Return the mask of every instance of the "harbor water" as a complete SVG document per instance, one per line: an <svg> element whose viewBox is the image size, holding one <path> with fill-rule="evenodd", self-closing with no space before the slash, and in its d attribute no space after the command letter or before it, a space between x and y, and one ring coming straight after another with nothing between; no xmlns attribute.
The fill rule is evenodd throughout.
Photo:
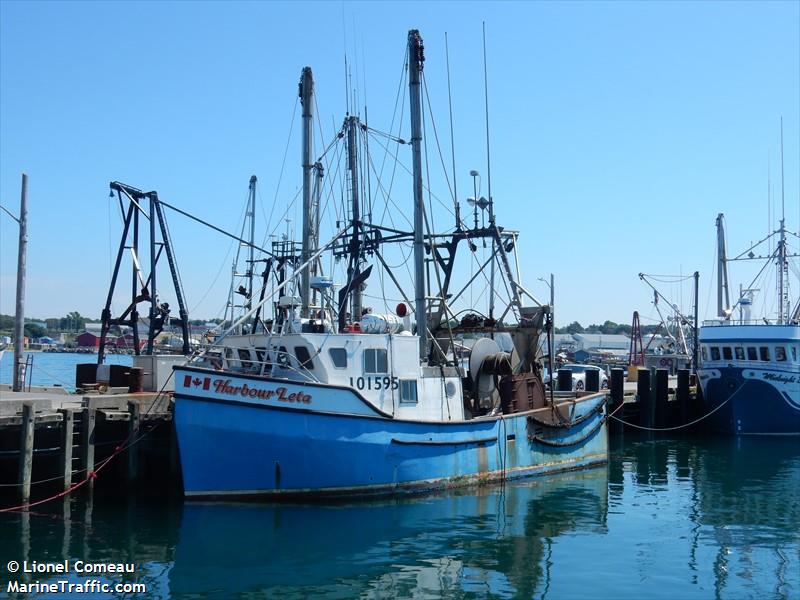
<svg viewBox="0 0 800 600"><path fill-rule="evenodd" d="M129 597L199 599L257 598L607 598L788 599L800 597L800 443L798 439L699 437L652 438L627 435L612 437L609 465L589 470L439 494L391 500L329 504L253 504L184 502L177 491L162 484L139 485L134 489L111 489L99 480L93 493L80 489L67 498L33 508L29 513L0 513L0 597L54 598L74 596L39 592L20 594L8 586L17 583L140 583L147 590L125 594L80 593L85 598ZM76 362L91 362L92 355L36 355L54 361L39 370L59 373L68 382ZM78 562L132 564L133 574L88 574L75 571ZM9 564L71 564L68 573L9 573Z"/></svg>
<svg viewBox="0 0 800 600"><path fill-rule="evenodd" d="M31 357L30 380L26 377L25 384L48 386L61 386L70 391L75 391L76 365L86 363L97 363L97 355L90 353L75 353L27 352L23 354L23 362L29 356ZM13 379L13 348L9 348L3 354L0 364L0 384L11 384ZM124 354L107 354L105 363L110 364L131 365L133 356Z"/></svg>

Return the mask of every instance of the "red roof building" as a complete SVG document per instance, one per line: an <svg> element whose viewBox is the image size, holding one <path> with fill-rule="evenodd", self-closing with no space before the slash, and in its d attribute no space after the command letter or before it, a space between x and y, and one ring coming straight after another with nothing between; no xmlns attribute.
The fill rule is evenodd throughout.
<svg viewBox="0 0 800 600"><path fill-rule="evenodd" d="M100 336L90 332L85 332L75 337L75 340L79 348L80 347L99 347L100 343Z"/></svg>

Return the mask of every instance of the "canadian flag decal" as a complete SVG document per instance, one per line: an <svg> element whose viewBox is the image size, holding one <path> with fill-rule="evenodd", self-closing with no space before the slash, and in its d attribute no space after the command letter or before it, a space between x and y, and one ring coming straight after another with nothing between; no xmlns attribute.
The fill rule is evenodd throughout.
<svg viewBox="0 0 800 600"><path fill-rule="evenodd" d="M183 385L187 388L194 387L198 387L202 386L202 390L209 390L211 381L208 377L203 378L195 377L194 378L190 375L185 375Z"/></svg>

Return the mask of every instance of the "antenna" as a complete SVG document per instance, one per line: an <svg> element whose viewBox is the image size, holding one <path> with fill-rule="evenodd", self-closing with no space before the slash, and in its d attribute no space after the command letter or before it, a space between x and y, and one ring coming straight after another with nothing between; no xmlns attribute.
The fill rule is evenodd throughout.
<svg viewBox="0 0 800 600"><path fill-rule="evenodd" d="M781 175L781 191L782 213L782 225L785 218L785 209L784 186L784 154L783 131L783 120L781 115Z"/></svg>
<svg viewBox="0 0 800 600"><path fill-rule="evenodd" d="M495 225L491 187L490 149L488 95L488 76L487 71L486 48L485 22L482 22L483 36L484 89L485 99L486 150L487 168L488 204L490 226L494 234ZM492 250L490 278L489 315L490 320L494 318L495 278L495 259L496 241L494 235L492 238Z"/></svg>
<svg viewBox="0 0 800 600"><path fill-rule="evenodd" d="M450 127L452 165L453 175L453 196L455 208L456 228L461 229L460 206L458 200L455 152L454 143L453 116L452 107L451 82L450 74L449 55L449 49L447 36L447 32L445 32L446 65L447 69L448 96Z"/></svg>
<svg viewBox="0 0 800 600"><path fill-rule="evenodd" d="M490 223L494 226L493 201L491 190L491 179L489 133L489 119L488 96L488 78L487 71L486 48L485 21L482 23L483 31L483 46L484 80L485 104L486 145L487 163L487 179L489 202Z"/></svg>

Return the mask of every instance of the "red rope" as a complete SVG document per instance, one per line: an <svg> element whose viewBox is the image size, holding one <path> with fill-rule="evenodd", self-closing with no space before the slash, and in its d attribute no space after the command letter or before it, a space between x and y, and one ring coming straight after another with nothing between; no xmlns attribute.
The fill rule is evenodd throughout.
<svg viewBox="0 0 800 600"><path fill-rule="evenodd" d="M97 479L100 472L111 460L128 448L134 444L128 442L139 430L138 426L137 429L133 430L121 444L117 446L112 454L93 469L88 469L84 479L59 493L47 498L38 501L0 509L0 513L13 512L27 510L31 508L63 497L71 493L82 486L88 481Z"/></svg>

